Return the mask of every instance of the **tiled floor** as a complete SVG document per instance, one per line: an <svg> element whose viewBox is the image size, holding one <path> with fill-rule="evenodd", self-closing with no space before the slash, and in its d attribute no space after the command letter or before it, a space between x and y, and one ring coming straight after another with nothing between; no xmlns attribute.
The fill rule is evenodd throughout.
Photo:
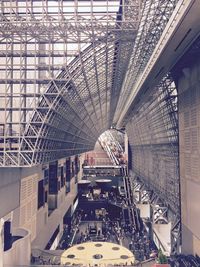
<svg viewBox="0 0 200 267"><path fill-rule="evenodd" d="M61 257L61 263L64 264L70 265L77 264L89 265L93 266L97 265L100 266L104 266L108 264L127 265L133 265L134 261L134 256L129 250L122 246L118 245L114 243L104 242L85 242L87 243L82 243L74 246L70 248L63 253Z"/></svg>

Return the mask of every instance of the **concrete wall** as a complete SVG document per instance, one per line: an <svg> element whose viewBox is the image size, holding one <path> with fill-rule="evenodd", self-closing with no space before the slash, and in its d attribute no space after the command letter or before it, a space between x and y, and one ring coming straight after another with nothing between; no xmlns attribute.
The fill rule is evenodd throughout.
<svg viewBox="0 0 200 267"><path fill-rule="evenodd" d="M60 231L58 237L59 240L63 232L63 217L73 202L77 194L77 185L75 182L75 177L70 180L70 187L71 191L66 194L65 186L58 192L57 199L57 208L48 217L48 205L47 203L38 210L37 205L38 199L37 195L38 191L38 181L43 179L43 171L42 164L31 168L0 168L0 218L4 218L4 220L9 216L8 220L12 221L12 229L20 227L26 229L30 232L30 236L33 247L44 249L56 228L60 225ZM80 180L83 172L79 172L78 176L78 180ZM63 164L66 160L64 159L59 160L59 164ZM83 162L84 157L80 157L81 165Z"/></svg>
<svg viewBox="0 0 200 267"><path fill-rule="evenodd" d="M19 205L20 197L19 199L20 193L20 182L21 172L20 168L1 168L0 171L0 204L1 202L0 209L0 218L4 217L6 215L11 211L17 208Z"/></svg>
<svg viewBox="0 0 200 267"><path fill-rule="evenodd" d="M26 176L21 179L20 196L19 220L19 227L21 227L27 229L31 232L31 240L35 239L36 233L36 224L37 208L38 196L37 198L38 188L39 172L36 172L31 175ZM14 211L14 215L16 214Z"/></svg>
<svg viewBox="0 0 200 267"><path fill-rule="evenodd" d="M21 236L22 238L18 240L13 243L11 248L5 252L4 253L3 257L4 259L4 265L7 266L13 267L14 266L27 265L27 267L30 263L31 247L31 235L29 231L23 229L17 228L19 229L13 229L12 234L17 236Z"/></svg>
<svg viewBox="0 0 200 267"><path fill-rule="evenodd" d="M178 81L179 107L179 131L180 153L180 167L181 189L181 201L182 223L182 245L183 253L191 253L200 255L200 228L199 226L200 218L200 144L200 74L200 60L183 69Z"/></svg>
<svg viewBox="0 0 200 267"><path fill-rule="evenodd" d="M65 188L63 188L59 191L58 196L59 201L58 208L53 211L49 217L48 216L48 210L46 206L41 208L38 212L37 215L37 232L36 237L32 244L32 248L37 248L44 249L48 242L58 225L60 225L60 235L61 237L63 227L62 226L63 217L73 202L77 194L77 186L74 182L74 178L73 178L70 183L71 183L70 187L71 191L66 195L65 192Z"/></svg>
<svg viewBox="0 0 200 267"><path fill-rule="evenodd" d="M1 202L0 209L0 218L4 217L5 216L11 211L15 210L19 208L20 202L20 193L21 181L22 179L35 174L37 173L38 177L42 176L41 175L41 170L42 172L41 166L36 166L38 167L28 168L0 168L0 204Z"/></svg>

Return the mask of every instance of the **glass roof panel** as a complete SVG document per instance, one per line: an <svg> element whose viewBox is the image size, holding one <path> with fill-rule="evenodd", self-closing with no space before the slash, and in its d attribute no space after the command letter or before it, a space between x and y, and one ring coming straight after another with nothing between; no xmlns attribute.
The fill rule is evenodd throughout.
<svg viewBox="0 0 200 267"><path fill-rule="evenodd" d="M73 140L75 144L82 136L86 136L87 142L77 151L85 151L92 148L101 132L110 127L124 76L122 69L126 70L128 59L133 47L139 19L139 15L133 16L132 13L139 14L140 0L106 0L95 0L91 1L77 0L73 1L63 0L56 1L46 0L39 1L29 0L21 0L15 1L6 0L0 2L0 87L0 100L3 104L0 108L0 123L2 130L0 134L0 166L18 166L31 165L54 159L73 152L73 148L69 146L65 139L70 140L70 132L76 133ZM60 144L56 141L51 143L52 138L60 140ZM64 147L60 153L60 146ZM67 132L69 135L66 139Z"/></svg>

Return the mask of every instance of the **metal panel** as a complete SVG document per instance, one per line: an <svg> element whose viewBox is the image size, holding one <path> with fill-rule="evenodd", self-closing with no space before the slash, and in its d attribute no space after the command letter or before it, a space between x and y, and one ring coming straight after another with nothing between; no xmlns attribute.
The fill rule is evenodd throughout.
<svg viewBox="0 0 200 267"><path fill-rule="evenodd" d="M132 169L137 176L152 190L156 193L165 204L167 206L176 214L180 214L179 195L179 177L178 154L178 131L177 108L177 93L175 85L169 77L166 77L157 87L152 89L146 93L146 97L141 102L137 109L132 112L132 117L128 123L126 128L133 157Z"/></svg>

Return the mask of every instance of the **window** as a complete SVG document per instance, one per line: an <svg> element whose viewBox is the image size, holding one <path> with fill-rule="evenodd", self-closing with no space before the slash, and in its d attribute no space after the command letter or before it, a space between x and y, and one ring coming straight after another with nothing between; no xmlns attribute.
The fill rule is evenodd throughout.
<svg viewBox="0 0 200 267"><path fill-rule="evenodd" d="M38 183L38 209L44 205L45 201L44 185L44 180L40 180Z"/></svg>

